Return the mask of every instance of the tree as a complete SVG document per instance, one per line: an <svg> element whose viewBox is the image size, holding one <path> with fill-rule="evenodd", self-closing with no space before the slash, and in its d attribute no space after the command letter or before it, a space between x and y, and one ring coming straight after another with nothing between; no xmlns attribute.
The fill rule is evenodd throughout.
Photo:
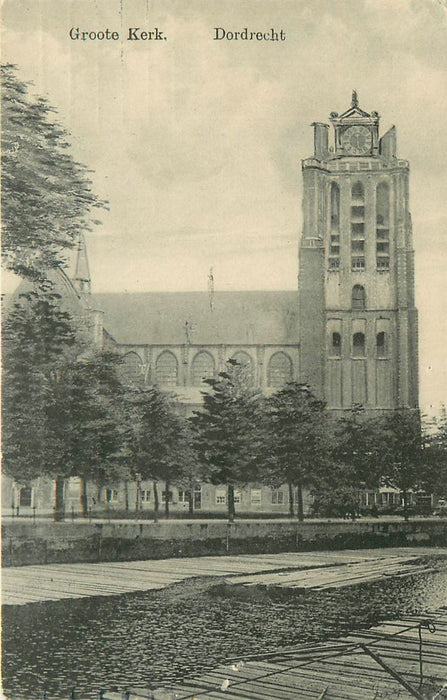
<svg viewBox="0 0 447 700"><path fill-rule="evenodd" d="M133 427L128 436L127 449L131 455L133 475L139 474L144 479L152 480L154 491L154 518L158 519L159 499L157 485L159 481L165 481L165 514L169 518L169 499L170 485L183 477L191 456L188 427L185 419L177 413L175 405L172 399L155 388L129 390L127 399L130 404L130 412L133 417Z"/></svg>
<svg viewBox="0 0 447 700"><path fill-rule="evenodd" d="M385 484L397 488L401 491L403 499L404 517L408 521L408 497L409 491L423 487L425 478L424 471L424 454L422 440L420 416L418 410L406 409L400 409L387 414L377 421L381 432L378 436L381 451L377 453L380 463L382 479Z"/></svg>
<svg viewBox="0 0 447 700"><path fill-rule="evenodd" d="M6 315L3 325L3 397L2 410L3 420L4 472L20 482L27 482L50 471L49 465L54 465L57 460L58 446L50 429L48 411L52 396L64 366L74 358L79 350L76 336L69 314L61 310L59 296L47 291L37 290L23 295L18 299L10 313ZM60 482L64 474L56 474L56 495L64 489Z"/></svg>
<svg viewBox="0 0 447 700"><path fill-rule="evenodd" d="M96 353L81 344L79 335L70 315L62 310L60 296L47 289L39 288L20 297L6 317L3 326L3 417L4 471L18 481L28 483L38 476L47 475L55 479L54 520L64 519L64 485L67 478L74 476L89 478L101 483L116 474L115 457L119 440L118 420L119 384L116 373L116 361L110 353Z"/></svg>
<svg viewBox="0 0 447 700"><path fill-rule="evenodd" d="M334 425L333 435L334 439L333 446L333 456L335 461L350 469L352 485L358 488L360 485L372 488L379 488L381 475L382 429L383 419L367 415L362 406L354 406L351 410L344 413L342 417L337 419Z"/></svg>
<svg viewBox="0 0 447 700"><path fill-rule="evenodd" d="M423 457L424 469L423 473L424 481L423 487L427 493L433 493L439 496L443 497L447 495L447 408L442 404L440 414L438 417L432 419L429 426L423 424Z"/></svg>
<svg viewBox="0 0 447 700"><path fill-rule="evenodd" d="M81 481L81 507L83 515L87 515L88 504L86 482L91 481L100 488L124 477L127 473L120 457L122 439L126 429L125 416L123 409L123 391L117 374L118 356L111 352L95 350L91 350L64 368L54 389L52 403L49 407L49 423L52 433L60 444L60 453L67 468L70 476L79 476Z"/></svg>
<svg viewBox="0 0 447 700"><path fill-rule="evenodd" d="M304 517L303 488L316 483L327 465L326 418L324 403L315 397L307 385L291 382L270 397L266 402L266 420L262 453L262 467L263 479L276 485L286 482L289 486L289 499L291 516L293 513L293 487L296 487L298 495L297 502L298 519L302 521Z"/></svg>
<svg viewBox="0 0 447 700"><path fill-rule="evenodd" d="M203 409L194 415L192 422L195 433L194 443L206 477L213 483L227 485L227 501L229 521L235 520L234 488L236 484L243 484L256 479L256 457L259 453L259 446L261 438L260 403L261 393L252 387L247 369L235 360L231 359L226 362L226 369L216 377L205 380L211 390L207 392L202 392L204 400Z"/></svg>
<svg viewBox="0 0 447 700"><path fill-rule="evenodd" d="M34 279L43 279L48 268L58 268L65 263L63 252L73 246L80 233L90 228L92 223L99 223L90 218L93 209L104 207L105 203L93 194L86 167L76 162L69 153L68 133L61 125L51 119L55 111L44 98L30 98L27 84L18 79L15 66L9 64L2 67L2 261L7 268L23 277Z"/></svg>

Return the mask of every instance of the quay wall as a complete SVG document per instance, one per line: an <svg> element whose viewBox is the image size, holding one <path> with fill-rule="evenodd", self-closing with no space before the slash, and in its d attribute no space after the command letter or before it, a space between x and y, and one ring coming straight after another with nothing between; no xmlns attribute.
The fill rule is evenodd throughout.
<svg viewBox="0 0 447 700"><path fill-rule="evenodd" d="M233 523L221 520L187 522L179 520L152 522L66 522L58 523L13 519L2 524L2 566L16 566L34 564L115 561L176 557L293 551L415 545L447 546L447 520L438 520L418 518L407 522L402 520L346 521L313 521L237 520Z"/></svg>

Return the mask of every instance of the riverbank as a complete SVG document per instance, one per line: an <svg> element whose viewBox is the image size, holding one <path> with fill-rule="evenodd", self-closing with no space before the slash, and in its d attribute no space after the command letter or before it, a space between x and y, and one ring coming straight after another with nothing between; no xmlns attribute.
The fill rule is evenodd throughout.
<svg viewBox="0 0 447 700"><path fill-rule="evenodd" d="M2 559L4 567L38 564L127 561L176 557L207 556L252 553L277 553L287 551L318 551L330 549L424 545L431 546L447 546L447 519L416 518L406 522L400 518L349 520L334 521L308 520L301 522L287 519L257 520L236 520L233 524L223 520L165 520L157 523L151 522L108 521L96 522L80 521L56 523L50 521L10 519L2 521Z"/></svg>

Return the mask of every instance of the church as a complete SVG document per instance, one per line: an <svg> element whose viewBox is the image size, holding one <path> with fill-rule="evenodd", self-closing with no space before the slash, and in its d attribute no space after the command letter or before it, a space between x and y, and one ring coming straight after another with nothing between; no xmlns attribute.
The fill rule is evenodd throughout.
<svg viewBox="0 0 447 700"><path fill-rule="evenodd" d="M298 292L282 291L214 292L211 276L209 292L108 294L91 294L87 305L102 312L107 333L123 356L127 374L135 380L175 392L182 404L193 410L199 407L204 378L215 376L232 357L248 366L255 385L268 393L293 380L307 382L332 410L347 409L358 403L368 410L418 406L417 313L414 300L414 258L409 200L409 163L397 156L396 127L379 136L379 113L362 111L354 91L350 108L341 114L330 114L332 128L326 123L314 122L314 154L302 161L303 185L303 226L299 251ZM80 247L73 283L80 295L89 294L90 282L85 246Z"/></svg>
<svg viewBox="0 0 447 700"><path fill-rule="evenodd" d="M414 258L409 197L409 162L397 156L396 127L380 135L378 113L361 110L355 90L350 107L342 113L331 112L328 123L313 122L314 153L302 161L303 193L303 222L299 251L298 291L247 291L222 292L215 290L211 271L208 292L156 292L92 294L85 240L80 240L73 278L64 280L72 296L88 316L92 342L98 347L112 347L122 355L125 378L142 386L154 385L175 395L183 413L188 416L200 408L205 379L216 376L230 357L247 366L254 385L268 395L290 381L307 382L332 412L341 411L361 404L367 412L418 407L418 323L414 297ZM239 511L287 512L288 488L274 490L255 484L235 493ZM225 510L225 489L209 485L197 485L194 504L207 511ZM176 507L186 506L184 490L162 495ZM109 488L107 500L118 505L123 497L119 488ZM142 484L141 504L151 507L150 485ZM385 504L399 495L387 493Z"/></svg>

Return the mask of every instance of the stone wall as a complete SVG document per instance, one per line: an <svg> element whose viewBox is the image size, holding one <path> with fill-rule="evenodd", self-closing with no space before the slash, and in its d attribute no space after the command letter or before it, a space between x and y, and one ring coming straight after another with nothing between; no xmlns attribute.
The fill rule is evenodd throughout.
<svg viewBox="0 0 447 700"><path fill-rule="evenodd" d="M93 523L66 523L11 521L2 525L2 549L3 567L31 564L113 561L208 555L215 555L371 547L418 545L447 546L447 520L416 519L406 523L401 520L382 520L373 521L357 521L311 522L239 520L232 524L220 520L187 522L182 521Z"/></svg>

